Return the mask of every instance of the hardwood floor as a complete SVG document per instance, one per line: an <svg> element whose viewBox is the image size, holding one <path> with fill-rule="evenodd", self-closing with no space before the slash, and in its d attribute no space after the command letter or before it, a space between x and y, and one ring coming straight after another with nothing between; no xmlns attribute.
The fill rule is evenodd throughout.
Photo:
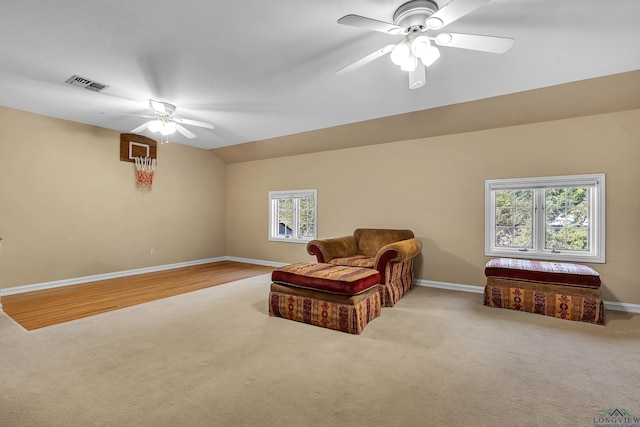
<svg viewBox="0 0 640 427"><path fill-rule="evenodd" d="M272 267L228 261L218 262L105 280L44 290L11 295L2 297L3 311L27 330L31 330L155 300L272 272Z"/></svg>

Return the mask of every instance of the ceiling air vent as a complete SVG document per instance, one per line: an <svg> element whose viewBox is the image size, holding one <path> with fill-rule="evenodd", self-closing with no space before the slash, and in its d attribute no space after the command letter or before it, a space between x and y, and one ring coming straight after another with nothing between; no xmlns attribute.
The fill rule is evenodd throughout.
<svg viewBox="0 0 640 427"><path fill-rule="evenodd" d="M89 90L97 92L109 87L109 86L91 80L77 75L74 75L65 81L65 83L75 86L83 88Z"/></svg>

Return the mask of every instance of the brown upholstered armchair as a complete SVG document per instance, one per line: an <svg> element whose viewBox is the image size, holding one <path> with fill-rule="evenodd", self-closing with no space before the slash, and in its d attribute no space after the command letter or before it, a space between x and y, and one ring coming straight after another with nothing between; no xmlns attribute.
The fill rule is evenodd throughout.
<svg viewBox="0 0 640 427"><path fill-rule="evenodd" d="M422 242L414 237L414 233L410 230L380 229L356 229L353 236L325 239L318 239L310 241L307 245L307 253L317 256L317 262L358 267L376 268L381 276L381 283L379 288L382 305L391 308L407 292L412 288L414 283L413 270L413 260L422 250Z"/></svg>

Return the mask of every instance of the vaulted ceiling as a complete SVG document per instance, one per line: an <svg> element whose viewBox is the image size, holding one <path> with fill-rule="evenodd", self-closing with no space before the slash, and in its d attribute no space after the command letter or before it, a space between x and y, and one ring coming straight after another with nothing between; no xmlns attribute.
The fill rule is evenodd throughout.
<svg viewBox="0 0 640 427"><path fill-rule="evenodd" d="M403 0L251 0L222 2L194 0L119 0L96 2L73 0L4 2L0 9L0 105L128 133L148 119L140 116L150 115L149 98L174 103L181 118L214 123L215 130L188 127L197 137L191 140L174 134L170 141L206 148L221 148L424 110L433 109L640 69L640 0L595 1L591 0L492 0L445 27L450 32L511 37L516 41L507 53L494 54L442 46L440 59L427 70L427 85L411 91L407 76L385 56L347 74L335 75L336 70L388 44L400 42L403 37L337 24L338 18L353 13L389 23ZM108 86L97 93L64 83L74 74ZM450 0L435 0L440 8L446 7ZM298 143L314 144L302 138Z"/></svg>

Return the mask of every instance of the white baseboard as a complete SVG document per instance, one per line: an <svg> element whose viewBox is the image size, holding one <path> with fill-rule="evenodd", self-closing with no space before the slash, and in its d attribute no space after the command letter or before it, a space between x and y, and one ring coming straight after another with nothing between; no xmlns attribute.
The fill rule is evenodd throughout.
<svg viewBox="0 0 640 427"><path fill-rule="evenodd" d="M275 262L244 258L223 256L225 257L219 257L150 267L82 277L34 284L27 285L3 289L0 289L0 297L39 290L42 290L96 281L166 270L171 269L222 261L231 261L275 267L281 267L288 263ZM430 287L458 291L476 293L483 293L484 287L480 286L431 281L419 279L416 279L415 284L419 286ZM631 313L640 314L640 304L634 304L604 301L604 305L606 309ZM0 311L2 310L2 306L0 302Z"/></svg>
<svg viewBox="0 0 640 427"><path fill-rule="evenodd" d="M420 279L416 279L415 284L419 286L430 287L444 289L483 294L484 290L484 287L478 286L459 284L444 282L429 281Z"/></svg>
<svg viewBox="0 0 640 427"><path fill-rule="evenodd" d="M450 283L430 281L418 279L414 282L419 286L421 286L460 291L476 293L484 293L484 287ZM621 303L617 302L604 301L605 309L630 313L640 314L640 304Z"/></svg>
<svg viewBox="0 0 640 427"><path fill-rule="evenodd" d="M245 258L233 257L224 257L226 261L231 261L243 263L253 264L274 267L281 267L287 265L288 263L275 262L269 261L258 260Z"/></svg>
<svg viewBox="0 0 640 427"><path fill-rule="evenodd" d="M640 304L620 303L616 302L604 301L604 305L606 309L636 314L640 314Z"/></svg>

